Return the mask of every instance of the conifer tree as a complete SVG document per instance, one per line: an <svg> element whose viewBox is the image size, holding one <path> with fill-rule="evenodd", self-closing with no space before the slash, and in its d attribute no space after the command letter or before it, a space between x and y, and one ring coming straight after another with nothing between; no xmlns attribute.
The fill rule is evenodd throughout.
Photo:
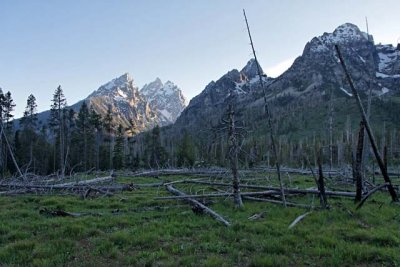
<svg viewBox="0 0 400 267"><path fill-rule="evenodd" d="M97 171L100 167L100 146L102 129L103 123L102 125L102 120L101 115L97 114L95 110L94 110L92 106L90 109L90 123L93 128L95 132L95 154L96 162L95 164Z"/></svg>
<svg viewBox="0 0 400 267"><path fill-rule="evenodd" d="M116 169L120 169L124 167L124 133L123 126L120 124L117 130L117 132L114 149L113 154L113 167Z"/></svg>
<svg viewBox="0 0 400 267"><path fill-rule="evenodd" d="M80 154L84 155L83 156L83 162L84 170L86 171L87 170L90 163L89 162L89 157L90 141L92 140L93 130L91 123L89 110L87 105L84 101L80 108L76 122L77 141L76 143L78 146L78 150L84 152Z"/></svg>
<svg viewBox="0 0 400 267"><path fill-rule="evenodd" d="M28 97L27 102L27 104L25 110L21 119L21 125L23 129L23 139L27 140L27 141L29 148L29 162L32 162L33 158L33 145L36 140L36 134L35 130L37 126L37 108L36 99L32 94ZM18 136L19 138L19 135L15 135Z"/></svg>
<svg viewBox="0 0 400 267"><path fill-rule="evenodd" d="M64 118L65 118L64 114L66 106L66 99L63 93L61 86L58 86L53 95L52 103L50 113L49 124L52 130L54 135L54 139L58 139L59 145L59 158L60 162L59 163L61 175L63 178L65 173L64 162L65 151L64 136ZM56 146L57 140L54 143L54 158L56 158Z"/></svg>
<svg viewBox="0 0 400 267"><path fill-rule="evenodd" d="M193 142L189 134L185 129L184 134L182 140L178 146L177 153L177 164L179 167L184 166L189 167L194 165L195 161L195 148Z"/></svg>
<svg viewBox="0 0 400 267"><path fill-rule="evenodd" d="M110 106L108 106L107 112L105 117L104 120L104 127L107 132L109 145L108 147L109 159L109 168L110 170L113 169L113 135L114 129L112 113L112 107Z"/></svg>

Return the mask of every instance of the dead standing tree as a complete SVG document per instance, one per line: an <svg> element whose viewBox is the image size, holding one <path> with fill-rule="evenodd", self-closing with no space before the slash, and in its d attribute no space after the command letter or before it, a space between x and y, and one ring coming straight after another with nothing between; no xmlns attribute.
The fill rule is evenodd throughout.
<svg viewBox="0 0 400 267"><path fill-rule="evenodd" d="M398 197L396 192L392 184L386 168L378 149L368 120L363 106L361 100L357 91L354 85L353 81L347 68L341 53L338 45L335 45L335 48L340 61L342 67L352 91L353 95L356 100L362 119L369 138L370 142L372 148L377 161L386 184L389 192L393 201L396 202L398 201Z"/></svg>
<svg viewBox="0 0 400 267"><path fill-rule="evenodd" d="M239 142L238 138L239 133L237 131L235 121L235 113L233 108L233 104L230 104L228 111L228 119L229 151L229 155L230 165L232 173L232 182L234 197L234 201L235 207L239 208L243 207L242 199L240 193L240 189L239 185L240 183L238 175L238 164Z"/></svg>
<svg viewBox="0 0 400 267"><path fill-rule="evenodd" d="M282 180L280 172L280 164L276 146L273 132L272 121L272 117L268 107L266 90L265 89L261 71L257 58L255 51L254 46L251 35L249 26L246 15L245 11L243 8L243 12L246 24L252 50L257 68L257 70L259 78L260 85L263 90L264 98L264 108L267 118L268 128L270 135L271 144L272 150L273 155L275 159L275 163L277 171L277 174L280 185L283 204L286 208L286 201L283 186Z"/></svg>
<svg viewBox="0 0 400 267"><path fill-rule="evenodd" d="M354 168L353 173L356 184L356 193L355 202L357 202L361 201L362 195L363 178L362 175L362 167L363 149L365 144L364 139L364 132L365 128L362 120L360 123L360 128L359 132L357 149L356 153L356 157L354 161L353 168Z"/></svg>

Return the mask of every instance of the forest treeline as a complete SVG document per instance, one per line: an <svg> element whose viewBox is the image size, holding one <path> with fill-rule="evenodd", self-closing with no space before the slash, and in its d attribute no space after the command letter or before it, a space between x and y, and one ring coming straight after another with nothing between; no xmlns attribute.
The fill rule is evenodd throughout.
<svg viewBox="0 0 400 267"><path fill-rule="evenodd" d="M160 139L160 129L157 125L146 135L145 142L147 148L142 156L130 154L129 144L132 136L136 133L133 121L131 129L127 129L114 123L113 112L109 106L106 114L102 116L84 102L77 113L68 106L62 89L60 85L55 91L51 101L50 118L44 122L38 122L37 105L35 95L30 95L27 100L23 117L19 119L19 123L15 123L13 112L16 106L10 92L4 93L0 88L1 136L0 142L1 148L0 158L1 168L1 176L5 177L15 174L19 171L26 173L33 173L43 175L51 174L68 175L73 172L97 170L124 169L131 169L141 167L150 167L164 166L170 157L162 145ZM179 165L194 165L194 154L191 150L187 135L183 141L184 146L174 156L178 158Z"/></svg>
<svg viewBox="0 0 400 267"><path fill-rule="evenodd" d="M35 95L30 95L27 100L23 117L19 119L19 123L15 123L13 112L15 107L11 93L0 91L1 147L0 160L2 177L12 176L18 172L46 175L51 174L68 175L74 172L98 170L177 167L208 166L229 166L227 132L217 127L208 131L209 125L200 125L195 129L175 129L170 126L161 128L157 126L145 133L138 133L133 120L129 129L115 124L113 111L110 106L105 114L101 115L83 101L78 112L68 107L61 85L55 90L51 103L50 115L47 121L39 122ZM306 168L305 155L309 157L312 162L316 160L316 154L323 150L324 162L332 167L343 166L352 162L355 148L358 126L350 116L336 116L334 133L328 134L333 129L327 124L320 125L321 131L305 134L311 125L330 117L330 108L325 115L321 110L307 116L307 110L317 110L314 103L310 108L291 100L290 109L286 103L280 103L285 97L276 100L274 104L276 117L277 146L281 163L285 165ZM258 111L249 109L240 116L240 123L248 131L240 141L239 166L246 168L261 164L273 166L275 160L270 152L270 142L266 136L266 130L263 124L257 123ZM376 131L382 153L386 153L389 165L399 164L400 135L397 129L390 125ZM379 100L374 105L386 110L391 107ZM343 105L340 99L336 104Z"/></svg>

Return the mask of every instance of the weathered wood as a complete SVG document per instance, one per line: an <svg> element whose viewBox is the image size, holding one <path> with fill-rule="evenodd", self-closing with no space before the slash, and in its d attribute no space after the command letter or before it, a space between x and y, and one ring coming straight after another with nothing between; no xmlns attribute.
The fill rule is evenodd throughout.
<svg viewBox="0 0 400 267"><path fill-rule="evenodd" d="M280 165L279 158L275 142L272 123L272 115L269 109L267 99L267 95L265 87L263 82L262 73L256 54L251 34L250 29L246 15L245 11L243 8L243 13L245 20L252 50L257 69L257 71L259 78L260 85L263 90L264 106L264 110L266 114L267 117L268 129L270 137L271 145L274 158L278 179L280 185L280 189L283 202L283 204L286 208L286 204L285 193L283 189L283 182L281 176Z"/></svg>
<svg viewBox="0 0 400 267"><path fill-rule="evenodd" d="M365 129L363 121L361 121L360 124L360 128L358 138L358 142L357 147L356 156L353 167L354 168L353 172L355 177L354 177L356 184L356 193L355 202L357 202L361 201L362 195L362 188L363 184L362 169L363 149L364 145L364 135Z"/></svg>
<svg viewBox="0 0 400 267"><path fill-rule="evenodd" d="M305 213L299 216L289 225L288 229L291 229L292 228L298 223L302 220L308 215L312 212L308 212L306 213Z"/></svg>
<svg viewBox="0 0 400 267"><path fill-rule="evenodd" d="M189 195L185 194L185 195L170 196L160 197L156 197L154 198L158 200L173 199L179 199L196 198L200 198L227 197L234 197L234 193L232 192L228 192L226 193L217 193L207 194ZM241 195L244 196L263 195L275 195L279 193L275 190L267 190L269 191L251 192L242 192Z"/></svg>
<svg viewBox="0 0 400 267"><path fill-rule="evenodd" d="M338 45L334 45L339 58L342 67L346 76L355 99L356 99L357 104L368 135L374 154L379 166L384 179L387 184L388 190L391 196L393 201L398 202L398 197L396 191L392 185L391 180L388 174L381 156L379 152L368 120L365 111L358 93L355 87L349 72L343 58Z"/></svg>
<svg viewBox="0 0 400 267"><path fill-rule="evenodd" d="M322 167L321 156L322 158L321 152L320 152L318 157L317 160L319 176L318 183L318 187L320 194L321 198L320 196L321 205L323 208L327 208L328 206L326 194L325 189L323 172Z"/></svg>
<svg viewBox="0 0 400 267"><path fill-rule="evenodd" d="M186 201L190 203L196 207L201 209L204 212L208 214L218 221L222 223L226 226L230 226L231 225L230 222L225 219L220 215L211 209L204 205L198 201L190 198L185 197L187 195L181 191L180 191L172 186L173 185L167 185L166 188L169 192L175 195L184 197Z"/></svg>
<svg viewBox="0 0 400 267"><path fill-rule="evenodd" d="M310 193L311 194L320 194L319 190L307 189L288 188L284 188L285 193L304 194ZM232 185L227 183L213 182L201 181L193 180L185 180L185 183L206 184L204 185L221 186L229 187ZM280 187L266 186L252 185L240 184L241 189L242 188L254 189L258 189L271 190L280 191ZM325 194L329 196L353 197L355 197L355 193L353 192L331 191L325 191Z"/></svg>
<svg viewBox="0 0 400 267"><path fill-rule="evenodd" d="M260 202L265 202L282 205L283 204L282 201L270 199L260 198L248 196L243 196L244 199L249 200ZM296 207L310 209L313 207L309 205L295 203L287 202L286 201L287 206L292 207Z"/></svg>
<svg viewBox="0 0 400 267"><path fill-rule="evenodd" d="M80 185L88 185L105 182L109 182L113 180L114 178L110 176L105 176L107 177L101 177L88 180L84 180L72 182L65 183L59 184L54 184L57 186L63 186Z"/></svg>
<svg viewBox="0 0 400 267"><path fill-rule="evenodd" d="M100 213L87 212L81 213L73 212L69 212L59 209L54 210L50 210L46 208L43 208L39 210L39 213L43 215L53 216L68 217L73 217L92 216L101 216L104 214Z"/></svg>
<svg viewBox="0 0 400 267"><path fill-rule="evenodd" d="M308 156L305 154L304 153L304 157L306 161L306 163L308 166L312 174L314 180L319 191L320 191L320 184L311 166ZM320 202L320 203L324 203L324 199L321 193L319 194ZM322 169L322 166L321 167ZM319 168L320 170L320 167Z"/></svg>
<svg viewBox="0 0 400 267"><path fill-rule="evenodd" d="M238 160L239 146L237 138L236 128L235 121L235 115L233 107L233 104L229 104L228 116L229 116L228 134L229 144L229 159L232 175L232 183L234 198L234 203L236 208L240 208L243 207L243 203L240 190L240 184L238 172Z"/></svg>
<svg viewBox="0 0 400 267"><path fill-rule="evenodd" d="M368 198L373 194L378 191L382 189L387 186L389 185L386 183L383 184L378 186L373 189L367 193L361 201L357 206L356 209L360 209Z"/></svg>

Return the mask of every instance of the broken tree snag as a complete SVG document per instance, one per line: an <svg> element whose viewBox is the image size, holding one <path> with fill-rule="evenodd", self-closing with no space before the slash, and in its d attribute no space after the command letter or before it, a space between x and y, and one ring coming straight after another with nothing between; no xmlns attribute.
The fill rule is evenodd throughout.
<svg viewBox="0 0 400 267"><path fill-rule="evenodd" d="M353 171L354 179L356 183L356 194L355 201L356 203L360 201L361 201L362 195L362 187L363 183L362 172L362 160L363 156L364 138L364 129L365 129L363 121L360 122L360 127L358 139L357 149L356 154L356 158L353 165L354 170Z"/></svg>
<svg viewBox="0 0 400 267"><path fill-rule="evenodd" d="M220 215L215 212L211 209L204 205L200 202L196 200L190 198L186 198L185 200L195 206L195 207L200 209L204 212L208 214L212 217L218 221L222 223L226 226L230 226L230 222L229 222L226 220ZM166 188L169 192L175 195L180 196L186 196L186 194L173 187L172 185L167 185Z"/></svg>
<svg viewBox="0 0 400 267"><path fill-rule="evenodd" d="M274 138L272 123L272 116L269 109L267 101L267 95L263 80L260 66L258 62L253 42L246 14L244 9L243 8L243 13L245 20L252 50L254 57L255 62L257 67L257 71L259 78L260 85L263 90L264 100L264 108L267 118L268 128L270 135L271 144L273 155L275 159L275 162L277 174L280 185L282 200L283 200L283 204L286 208L286 201L280 169L280 164L277 150Z"/></svg>
<svg viewBox="0 0 400 267"><path fill-rule="evenodd" d="M319 153L317 160L319 176L318 181L318 187L320 194L320 203L323 208L327 208L328 204L327 205L327 200L325 190L324 179L322 167L321 158L321 153Z"/></svg>
<svg viewBox="0 0 400 267"><path fill-rule="evenodd" d="M229 118L229 129L228 133L229 137L229 156L230 164L232 175L232 182L234 198L234 203L236 208L240 208L243 207L243 202L240 193L239 181L238 172L238 154L239 146L237 138L238 137L236 132L235 121L235 116L232 103L231 105L230 103L228 112Z"/></svg>
<svg viewBox="0 0 400 267"><path fill-rule="evenodd" d="M321 191L320 188L320 184L311 166L309 159L305 153L304 155L303 155L306 161L306 163L309 168L311 172L315 182L319 191ZM319 193L320 200L321 206L324 201L322 194Z"/></svg>
<svg viewBox="0 0 400 267"><path fill-rule="evenodd" d="M385 144L383 152L383 157L384 165L387 172L388 169L388 160L387 151L387 147Z"/></svg>
<svg viewBox="0 0 400 267"><path fill-rule="evenodd" d="M356 208L357 209L361 208L367 199L373 194L383 188L389 185L386 183L383 184L376 187L370 191L369 191L367 195L365 195L363 199L361 201Z"/></svg>
<svg viewBox="0 0 400 267"><path fill-rule="evenodd" d="M388 190L390 194L393 201L397 202L398 198L397 194L392 184L389 176L381 156L379 153L372 131L360 98L358 93L355 87L351 77L348 71L338 45L334 45L339 58L342 67L348 81L353 94L358 106L359 110L361 114L362 120L365 126L374 154L379 166L384 179L387 184Z"/></svg>

